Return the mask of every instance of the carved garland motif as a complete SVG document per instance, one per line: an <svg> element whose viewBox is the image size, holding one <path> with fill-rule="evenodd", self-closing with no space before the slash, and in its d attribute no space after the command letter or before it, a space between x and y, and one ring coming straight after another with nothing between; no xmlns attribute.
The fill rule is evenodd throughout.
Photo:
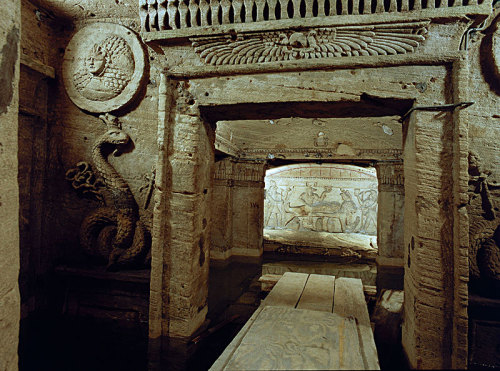
<svg viewBox="0 0 500 371"><path fill-rule="evenodd" d="M320 28L315 28L300 32L287 30L256 33L236 34L211 37L199 37L190 39L195 50L207 64L216 65L232 65L304 59L313 59L338 57L391 55L413 53L424 39L430 21L426 21L385 24Z"/></svg>

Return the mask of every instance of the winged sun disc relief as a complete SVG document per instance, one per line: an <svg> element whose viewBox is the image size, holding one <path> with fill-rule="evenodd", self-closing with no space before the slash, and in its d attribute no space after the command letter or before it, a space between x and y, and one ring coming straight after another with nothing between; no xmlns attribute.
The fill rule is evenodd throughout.
<svg viewBox="0 0 500 371"><path fill-rule="evenodd" d="M207 64L218 65L231 65L305 59L359 56L391 55L413 53L423 40L424 42L430 20L425 21L387 24L331 27L310 29L302 32L290 31L274 31L262 33L227 35L212 37L199 37L190 39L195 50Z"/></svg>

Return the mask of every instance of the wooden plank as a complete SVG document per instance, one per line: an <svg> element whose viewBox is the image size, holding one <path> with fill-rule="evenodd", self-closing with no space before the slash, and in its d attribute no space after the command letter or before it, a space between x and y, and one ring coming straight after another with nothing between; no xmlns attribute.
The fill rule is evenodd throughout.
<svg viewBox="0 0 500 371"><path fill-rule="evenodd" d="M219 358L213 364L210 369L212 371L216 371L223 370L226 366L242 341L245 336L250 329L253 324L264 307L262 304L253 314L236 336L226 348Z"/></svg>
<svg viewBox="0 0 500 371"><path fill-rule="evenodd" d="M354 352L349 348L353 345L351 339L357 340L357 333L355 324L348 326L344 325L347 320L333 313L296 309L288 307L265 306L228 363L225 369L230 370L302 370L306 369L325 370L340 369L340 359L346 365L345 369L353 369L350 358ZM362 357L358 353L358 360L354 365L363 366ZM340 332L349 339L349 343L340 340ZM340 353L340 344L343 344L341 357Z"/></svg>
<svg viewBox="0 0 500 371"><path fill-rule="evenodd" d="M263 300L263 305L268 306L282 306L295 308L303 291L309 275L302 273L298 273L286 272L281 279L280 279L264 301Z"/></svg>
<svg viewBox="0 0 500 371"><path fill-rule="evenodd" d="M297 306L297 309L304 309L329 312L333 311L334 290L335 276L311 274L308 279L301 297Z"/></svg>
<svg viewBox="0 0 500 371"><path fill-rule="evenodd" d="M363 286L361 280L352 278L341 277L335 280L334 313L344 317L353 316L357 320L360 344L363 353L364 369L380 370L376 348L373 335L371 328L369 315L363 292Z"/></svg>

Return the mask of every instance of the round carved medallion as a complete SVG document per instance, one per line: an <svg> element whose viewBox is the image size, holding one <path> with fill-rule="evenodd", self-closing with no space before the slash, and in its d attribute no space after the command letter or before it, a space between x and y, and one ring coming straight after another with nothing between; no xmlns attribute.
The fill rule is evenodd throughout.
<svg viewBox="0 0 500 371"><path fill-rule="evenodd" d="M136 97L139 92L145 76L145 53L137 36L129 29L120 25L108 23L96 23L87 26L78 31L73 37L66 48L63 64L63 75L65 87L70 98L79 108L92 112L110 112L126 106Z"/></svg>
<svg viewBox="0 0 500 371"><path fill-rule="evenodd" d="M496 75L497 78L500 79L500 27L497 23L496 29L492 36L492 54L494 65L494 71Z"/></svg>

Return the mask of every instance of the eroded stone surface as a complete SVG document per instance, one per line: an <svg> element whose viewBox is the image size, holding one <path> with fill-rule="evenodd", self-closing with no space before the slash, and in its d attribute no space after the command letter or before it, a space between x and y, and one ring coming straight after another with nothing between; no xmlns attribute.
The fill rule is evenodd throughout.
<svg viewBox="0 0 500 371"><path fill-rule="evenodd" d="M0 185L1 192L0 199L0 216L2 227L0 231L1 242L0 247L0 331L2 335L0 339L0 369L7 370L18 370L18 345L20 310L20 298L18 284L19 264L19 211L18 164L18 127L20 36L21 25L20 18L20 2L9 2L1 5L3 15L0 21L0 64L2 68L0 74Z"/></svg>

